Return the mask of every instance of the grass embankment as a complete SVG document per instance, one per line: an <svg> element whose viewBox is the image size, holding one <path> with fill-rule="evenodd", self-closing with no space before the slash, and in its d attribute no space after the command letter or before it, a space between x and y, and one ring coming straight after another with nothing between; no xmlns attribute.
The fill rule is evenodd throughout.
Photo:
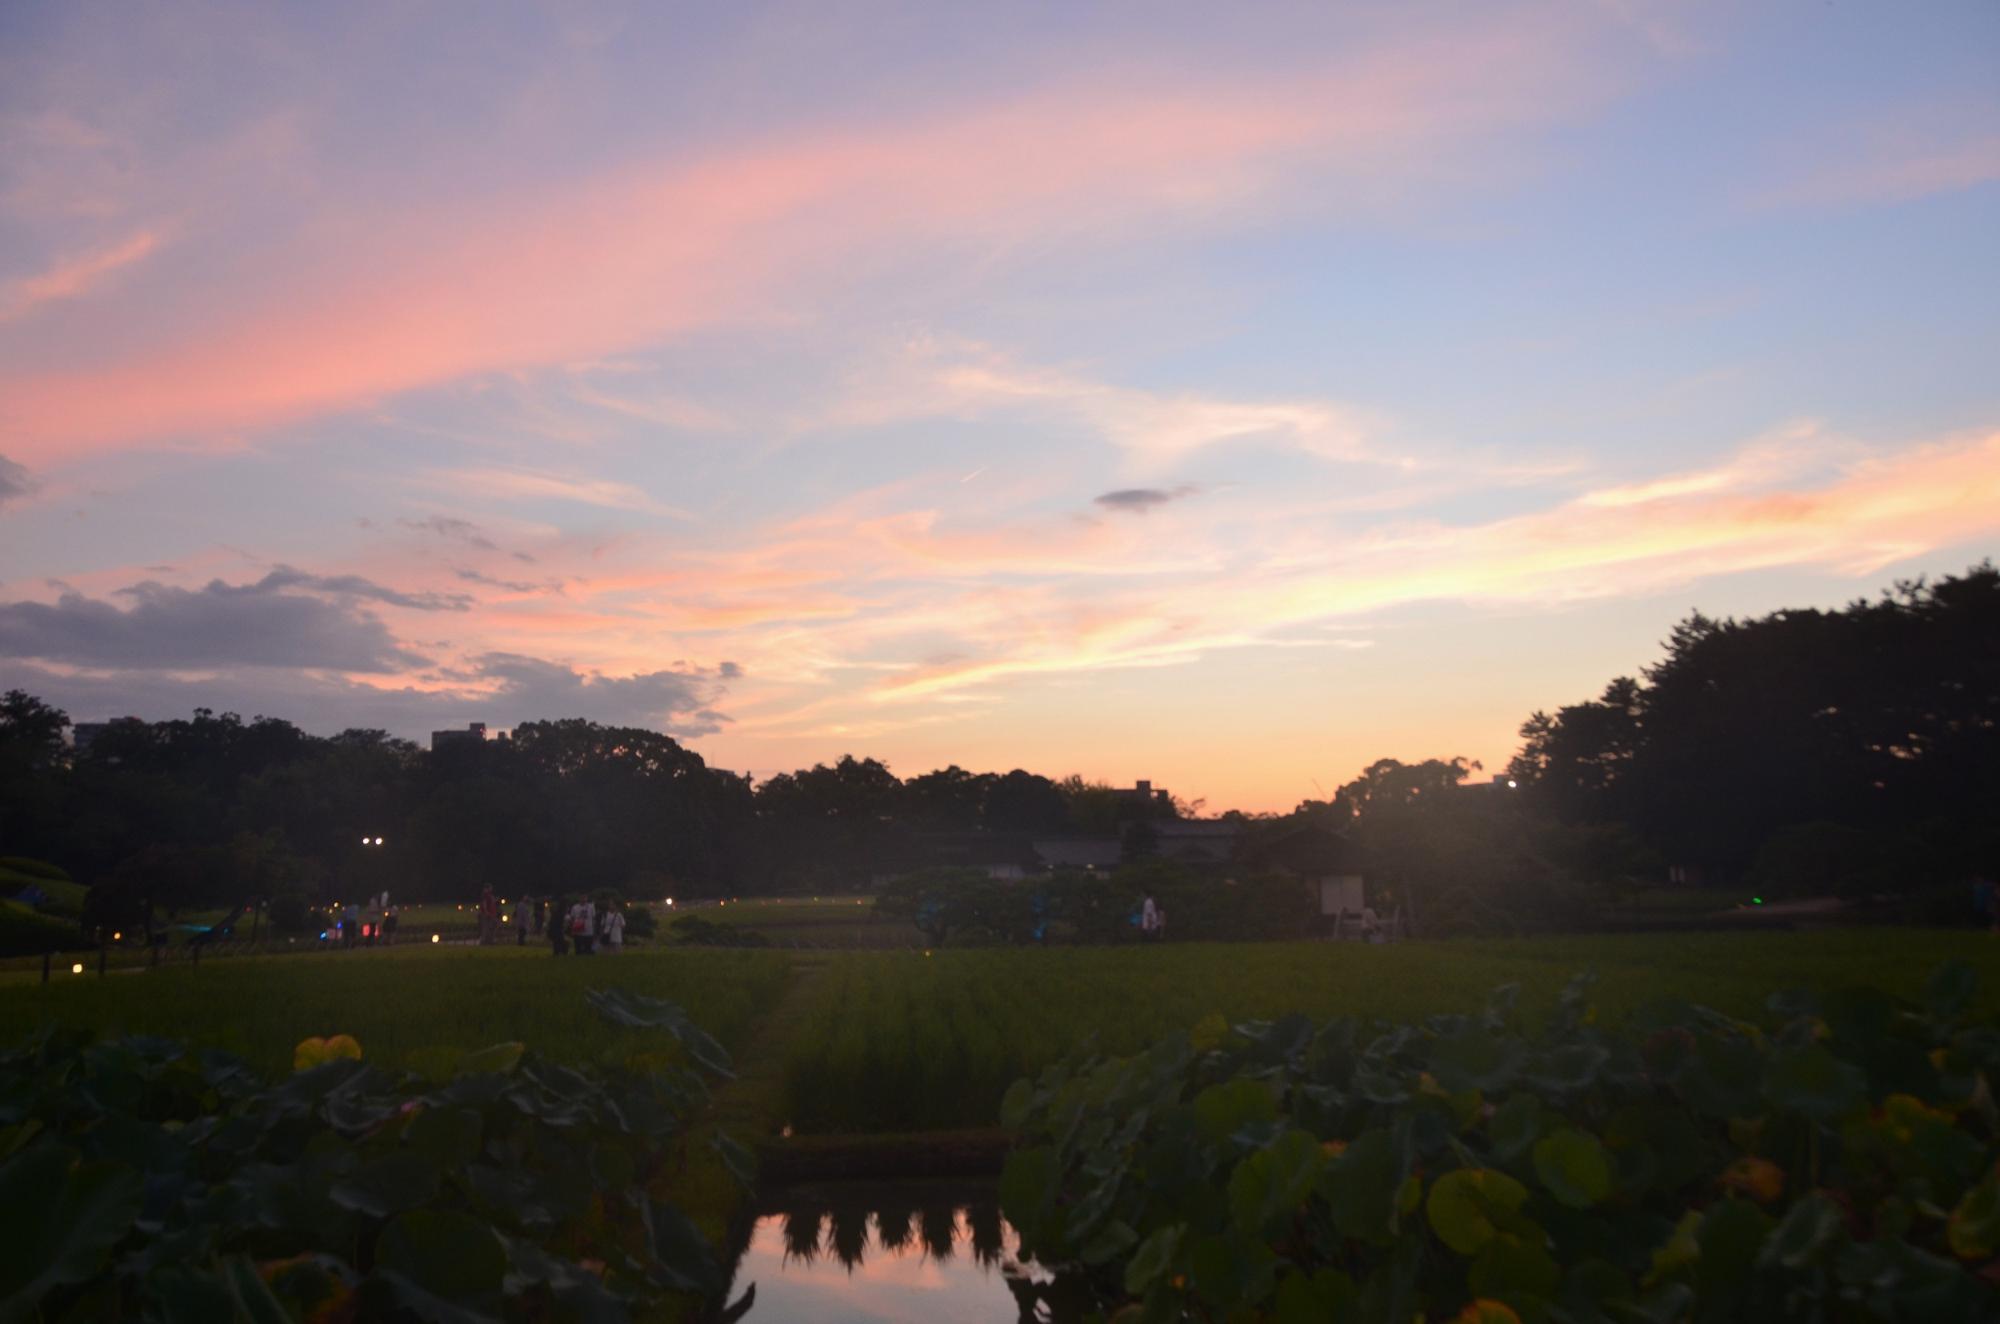
<svg viewBox="0 0 2000 1324"><path fill-rule="evenodd" d="M23 982L0 990L0 1042L14 1042L44 1024L173 1037L238 1053L260 1070L277 1076L289 1072L295 1043L308 1036L347 1033L359 1040L369 1059L389 1066L422 1067L432 1049L473 1049L516 1040L557 1059L592 1062L645 1050L633 1031L608 1025L584 1000L583 989L608 984L675 1001L733 1052L754 1022L780 1000L789 979L787 957L762 951L659 949L606 957L552 959L546 947L432 947L428 943L280 958L242 957L107 976L64 974L46 986Z"/></svg>
<svg viewBox="0 0 2000 1324"><path fill-rule="evenodd" d="M934 954L854 954L838 959L819 982L816 1010L790 1039L785 1066L784 1116L800 1132L900 1131L992 1125L1006 1085L1092 1040L1109 1052L1127 1052L1213 1012L1235 1019L1305 1014L1413 1019L1440 1012L1476 1010L1499 984L1520 983L1522 1008L1531 1016L1547 1010L1571 975L1593 967L1601 976L1593 999L1601 1015L1614 1020L1652 1000L1676 996L1750 1018L1778 990L1866 985L1912 997L1939 963L1964 958L1980 969L1983 1006L2000 1006L2000 943L1982 934L1907 930L1841 930L1812 933L1570 937L1379 946L1351 944L1174 945L1158 948L938 951Z"/></svg>

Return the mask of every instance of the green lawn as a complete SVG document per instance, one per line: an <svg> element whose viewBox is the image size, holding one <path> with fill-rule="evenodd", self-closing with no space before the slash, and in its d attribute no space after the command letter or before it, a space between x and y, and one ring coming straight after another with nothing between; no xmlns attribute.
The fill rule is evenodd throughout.
<svg viewBox="0 0 2000 1324"><path fill-rule="evenodd" d="M668 920L687 914L715 924L756 930L778 947L840 950L871 949L891 950L921 948L924 938L909 920L878 917L872 897L829 897L745 899L678 907L666 912Z"/></svg>
<svg viewBox="0 0 2000 1324"><path fill-rule="evenodd" d="M1820 932L1570 937L1375 946L1355 944L1186 945L850 955L830 963L814 991L816 1003L787 1048L784 1108L799 1131L898 1130L992 1124L1005 1086L1091 1039L1108 1051L1129 1052L1164 1031L1184 1028L1211 1012L1233 1020L1291 1013L1407 1019L1481 1007L1491 988L1518 982L1525 1013L1541 1014L1575 972L1594 968L1601 977L1592 1001L1609 1020L1662 997L1680 997L1751 1019L1775 990L1865 984L1910 997L1943 961L1964 958L1980 970L1982 1007L2000 1008L2000 941L1978 933L1852 929Z"/></svg>
<svg viewBox="0 0 2000 1324"><path fill-rule="evenodd" d="M47 1023L169 1035L234 1050L271 1073L288 1070L292 1046L307 1035L354 1034L374 1061L421 1065L427 1050L521 1040L558 1057L588 1059L643 1050L631 1032L604 1025L581 998L584 988L609 983L677 1001L732 1049L745 1049L761 1019L792 991L783 1020L754 1049L782 1080L782 1119L802 1131L891 1131L991 1124L1005 1086L1089 1040L1121 1052L1215 1012L1232 1019L1304 1013L1405 1018L1479 1007L1495 985L1519 982L1526 1012L1543 1011L1574 972L1595 967L1599 1013L1613 1019L1656 997L1679 996L1752 1018L1774 990L1862 983L1910 997L1942 961L1966 959L1981 973L1981 1006L2000 1009L2000 941L1976 932L1838 929L1823 932L1586 936L1374 946L1320 943L1144 947L792 953L766 950L646 948L613 958L552 960L544 946L484 948L417 942L386 950L212 959L200 967L58 976L48 987L16 975L0 990L0 1041L12 1041ZM817 905L817 922L832 928L839 903L781 902L765 911ZM729 905L699 912L748 920L760 907Z"/></svg>
<svg viewBox="0 0 2000 1324"><path fill-rule="evenodd" d="M359 1040L370 1059L394 1065L421 1065L430 1048L473 1048L516 1039L560 1059L588 1060L645 1051L635 1032L607 1025L583 1000L584 989L609 984L681 1003L703 1027L732 1048L783 993L789 978L786 957L762 951L632 950L620 956L554 959L545 947L435 947L425 944L281 957L234 957L154 970L59 976L49 985L16 981L0 991L0 1042L14 1042L44 1023L169 1036L232 1050L271 1074L290 1071L292 1048L303 1037L349 1033Z"/></svg>

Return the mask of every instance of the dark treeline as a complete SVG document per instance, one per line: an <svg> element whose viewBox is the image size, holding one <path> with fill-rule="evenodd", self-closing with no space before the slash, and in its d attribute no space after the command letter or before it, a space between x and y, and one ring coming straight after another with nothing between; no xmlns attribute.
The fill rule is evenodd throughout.
<svg viewBox="0 0 2000 1324"><path fill-rule="evenodd" d="M403 900L466 900L488 883L504 895L609 889L640 897L852 890L924 865L978 862L951 843L1068 834L1123 837L1129 862L1149 855L1147 818L1187 814L1192 807L1070 778L945 769L902 780L877 760L849 757L753 785L656 732L572 720L525 722L509 740L451 742L432 752L374 730L316 738L281 720L198 711L190 720L115 723L74 752L63 713L17 690L0 702L0 854L52 860L111 899L173 911L295 894L310 903L387 889ZM1280 816L1236 815L1251 855L1305 828L1340 836L1383 897L1425 902L1433 917L1553 914L1607 886L1661 880L1677 865L1714 883L1754 882L1776 892L1907 890L1994 869L2000 788L2000 577L1990 565L1831 611L1783 611L1749 621L1688 617L1641 680L1613 680L1601 698L1530 717L1509 774L1520 786L1469 785L1466 760L1379 761L1329 797Z"/></svg>
<svg viewBox="0 0 2000 1324"><path fill-rule="evenodd" d="M1664 659L1636 679L1616 678L1598 699L1531 716L1522 729L1524 746L1509 768L1538 810L1568 824L1624 825L1666 859L1716 881L1749 880L1791 893L1897 890L2000 869L2000 572L1988 563L1933 583L1909 582L1840 610L1785 610L1742 622L1692 615L1673 630Z"/></svg>
<svg viewBox="0 0 2000 1324"><path fill-rule="evenodd" d="M64 738L69 716L18 690L0 699L0 854L51 860L99 891L171 912L297 893L310 904L387 889L404 901L467 900L488 884L504 895L609 890L640 897L855 890L888 873L919 866L940 836L1117 831L1129 820L1177 812L1169 801L1141 801L1075 777L1062 782L1020 771L974 774L955 767L900 781L878 760L849 757L753 785L657 732L572 720L525 722L504 740L450 742L431 752L373 729L315 738L285 721L198 710L190 720L113 722L79 752Z"/></svg>

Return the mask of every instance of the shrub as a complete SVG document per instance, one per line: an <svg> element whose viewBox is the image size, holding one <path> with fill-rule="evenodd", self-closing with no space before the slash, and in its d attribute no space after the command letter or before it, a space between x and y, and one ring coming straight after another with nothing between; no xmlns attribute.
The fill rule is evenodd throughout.
<svg viewBox="0 0 2000 1324"><path fill-rule="evenodd" d="M273 932L285 935L301 935L320 932L328 923L328 918L311 906L303 894L296 892L284 892L271 899L267 913Z"/></svg>
<svg viewBox="0 0 2000 1324"><path fill-rule="evenodd" d="M657 920L651 908L641 902L622 907L626 923L626 936L632 939L653 939L657 934Z"/></svg>
<svg viewBox="0 0 2000 1324"><path fill-rule="evenodd" d="M22 856L0 856L0 872L9 872L30 877L65 882L72 881L71 875L59 866L49 862Z"/></svg>
<svg viewBox="0 0 2000 1324"><path fill-rule="evenodd" d="M1001 1182L1002 1205L1035 1259L1077 1270L1107 1313L1126 1305L1146 1321L1189 1318L1554 1320L1967 1319L1992 1315L1991 1267L2000 1249L2000 1159L1990 1087L2000 1068L2000 1026L1968 1023L1973 977L1963 964L1940 970L1920 1007L1872 990L1774 996L1763 1028L1680 1002L1659 1003L1614 1032L1597 1029L1580 979L1538 1033L1520 1025L1511 987L1497 991L1483 1016L1436 1016L1418 1025L1289 1019L1228 1026L1217 1016L1130 1059L1073 1058L1011 1088L1002 1115L1020 1138Z"/></svg>
<svg viewBox="0 0 2000 1324"><path fill-rule="evenodd" d="M54 916L40 913L33 908L10 900L0 900L0 956L34 955L83 945L83 937L77 926Z"/></svg>
<svg viewBox="0 0 2000 1324"><path fill-rule="evenodd" d="M706 1092L692 1071L594 1073L555 1065L512 1043L461 1056L445 1079L383 1073L346 1037L299 1046L304 1069L274 1087L231 1056L151 1038L92 1043L81 1035L50 1032L0 1058L10 1145L0 1168L0 1198L14 1252L0 1262L0 1302L8 1319L625 1319L659 1309L668 1293L716 1294L724 1282L708 1246L684 1215L653 1192L685 1159L684 1129ZM593 999L607 1019L666 1032L692 1060L721 1068L720 1049L668 1004L609 992ZM724 1145L724 1159L741 1169L743 1152Z"/></svg>

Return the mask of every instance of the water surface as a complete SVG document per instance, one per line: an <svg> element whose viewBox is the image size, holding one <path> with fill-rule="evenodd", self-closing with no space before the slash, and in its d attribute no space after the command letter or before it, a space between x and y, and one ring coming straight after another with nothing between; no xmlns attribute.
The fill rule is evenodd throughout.
<svg viewBox="0 0 2000 1324"><path fill-rule="evenodd" d="M914 1182L906 1183L803 1187L775 1193L757 1218L736 1268L730 1300L754 1283L757 1296L744 1324L787 1324L791 1321L822 1321L826 1324L1012 1324L1067 1318L1047 1304L1053 1288L1049 1274L1019 1259L1019 1238L1001 1216L990 1189Z"/></svg>

